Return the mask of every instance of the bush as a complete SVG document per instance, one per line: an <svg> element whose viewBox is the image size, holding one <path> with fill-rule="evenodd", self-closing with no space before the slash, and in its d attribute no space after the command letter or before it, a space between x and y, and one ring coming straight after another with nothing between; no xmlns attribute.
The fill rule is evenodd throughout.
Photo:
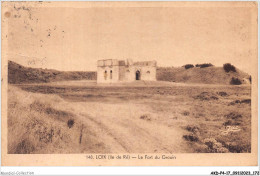
<svg viewBox="0 0 260 176"><path fill-rule="evenodd" d="M203 141L204 143L204 144L208 146L208 152L213 153L225 153L229 152L229 150L223 146L220 142L216 141L216 139L212 138L207 138Z"/></svg>
<svg viewBox="0 0 260 176"><path fill-rule="evenodd" d="M242 118L242 115L234 112L232 112L230 113L225 115L226 118L231 119L237 119Z"/></svg>
<svg viewBox="0 0 260 176"><path fill-rule="evenodd" d="M238 85L242 84L241 80L237 78L232 77L231 81L230 82L231 85Z"/></svg>
<svg viewBox="0 0 260 176"><path fill-rule="evenodd" d="M140 119L147 120L147 121L151 121L151 118L149 114L145 114L141 116L140 115Z"/></svg>
<svg viewBox="0 0 260 176"><path fill-rule="evenodd" d="M249 136L249 138L245 137L245 133L243 132L238 132L236 133L231 133L228 135L220 135L217 140L223 145L223 147L227 148L231 153L250 153L251 151L251 140Z"/></svg>
<svg viewBox="0 0 260 176"><path fill-rule="evenodd" d="M195 66L191 64L187 64L182 67L185 67L185 69L193 68Z"/></svg>
<svg viewBox="0 0 260 176"><path fill-rule="evenodd" d="M202 101L207 100L205 101L214 100L218 100L219 99L216 95L215 93L203 92L202 93L192 98L197 99L198 99Z"/></svg>
<svg viewBox="0 0 260 176"><path fill-rule="evenodd" d="M190 132L195 133L199 132L199 127L198 126L188 125L187 127L186 125L186 130Z"/></svg>
<svg viewBox="0 0 260 176"><path fill-rule="evenodd" d="M204 68L213 66L213 64L209 63L206 63L202 64L196 64L195 66L197 67Z"/></svg>
<svg viewBox="0 0 260 176"><path fill-rule="evenodd" d="M225 92L217 92L217 94L223 97L226 96L227 96L229 95Z"/></svg>
<svg viewBox="0 0 260 176"><path fill-rule="evenodd" d="M210 67L213 66L211 63L204 63L206 64L201 64L200 68Z"/></svg>
<svg viewBox="0 0 260 176"><path fill-rule="evenodd" d="M241 103L251 104L251 99L243 99L245 100L241 100Z"/></svg>
<svg viewBox="0 0 260 176"><path fill-rule="evenodd" d="M25 139L23 140L16 146L15 151L14 153L17 154L29 154L35 151L35 147L33 145L28 139Z"/></svg>
<svg viewBox="0 0 260 176"><path fill-rule="evenodd" d="M193 134L189 134L187 135L183 135L183 138L188 141L195 142L196 142L200 139L195 135Z"/></svg>
<svg viewBox="0 0 260 176"><path fill-rule="evenodd" d="M75 120L72 119L68 120L67 125L69 128L73 127L74 123L74 121Z"/></svg>
<svg viewBox="0 0 260 176"><path fill-rule="evenodd" d="M190 112L186 111L184 111L183 114L185 116L189 116L190 114Z"/></svg>
<svg viewBox="0 0 260 176"><path fill-rule="evenodd" d="M231 72L229 71L236 72L236 70L235 66L234 66L229 63L227 63L223 65L223 67L226 73L227 72Z"/></svg>

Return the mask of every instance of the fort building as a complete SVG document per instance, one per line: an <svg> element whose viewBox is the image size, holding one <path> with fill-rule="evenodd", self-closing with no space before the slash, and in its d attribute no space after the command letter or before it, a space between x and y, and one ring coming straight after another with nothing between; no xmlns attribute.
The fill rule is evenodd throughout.
<svg viewBox="0 0 260 176"><path fill-rule="evenodd" d="M152 81L156 81L156 67L157 65L156 61L150 61L134 62L130 59L126 60L106 59L108 60L98 60L97 63L97 82L100 83L107 83L126 82L130 82L138 80Z"/></svg>

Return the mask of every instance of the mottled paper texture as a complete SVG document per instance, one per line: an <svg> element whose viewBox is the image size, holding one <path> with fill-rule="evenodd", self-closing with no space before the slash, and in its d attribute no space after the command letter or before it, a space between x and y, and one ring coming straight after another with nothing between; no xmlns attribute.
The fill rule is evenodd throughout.
<svg viewBox="0 0 260 176"><path fill-rule="evenodd" d="M7 166L253 166L257 165L258 120L257 116L258 78L257 41L258 9L257 2L184 2L2 2L2 147L2 165Z"/></svg>

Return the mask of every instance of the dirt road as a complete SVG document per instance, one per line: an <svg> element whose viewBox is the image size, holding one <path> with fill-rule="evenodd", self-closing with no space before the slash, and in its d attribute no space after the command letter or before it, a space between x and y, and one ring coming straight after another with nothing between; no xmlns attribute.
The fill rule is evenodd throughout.
<svg viewBox="0 0 260 176"><path fill-rule="evenodd" d="M145 119L139 119L143 116L140 113L144 111L144 107L139 108L132 104L107 104L100 106L100 103L79 103L75 108L79 111L81 111L80 116L87 126L87 128L95 134L98 138L111 153L123 153L127 152L132 153L165 153L188 152L187 150L189 150L186 143L182 138L183 134L178 127L170 127L160 124L152 119L155 116L149 115L143 115ZM87 109L101 109L98 111L93 111L85 112L87 107Z"/></svg>

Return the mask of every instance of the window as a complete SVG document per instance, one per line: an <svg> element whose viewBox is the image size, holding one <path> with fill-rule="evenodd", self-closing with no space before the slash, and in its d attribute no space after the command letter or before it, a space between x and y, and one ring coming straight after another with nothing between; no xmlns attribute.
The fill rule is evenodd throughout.
<svg viewBox="0 0 260 176"><path fill-rule="evenodd" d="M107 77L107 71L105 71L104 74L104 78L106 81Z"/></svg>
<svg viewBox="0 0 260 176"><path fill-rule="evenodd" d="M110 70L110 79L112 79L112 70Z"/></svg>
<svg viewBox="0 0 260 176"><path fill-rule="evenodd" d="M141 77L140 72L138 69L136 72L136 80L140 80L140 75Z"/></svg>

